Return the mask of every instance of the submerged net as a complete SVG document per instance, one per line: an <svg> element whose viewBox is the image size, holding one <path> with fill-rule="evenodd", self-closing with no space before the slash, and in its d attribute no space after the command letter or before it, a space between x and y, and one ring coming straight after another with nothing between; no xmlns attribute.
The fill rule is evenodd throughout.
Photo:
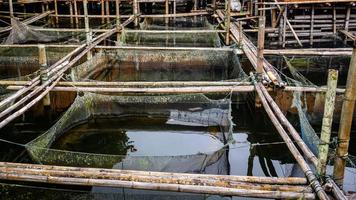
<svg viewBox="0 0 356 200"><path fill-rule="evenodd" d="M154 49L149 51L145 50L134 50L127 49L123 50L107 50L95 55L92 60L76 67L73 71L77 80L89 80L112 81L207 81L234 80L244 80L248 77L244 72L240 64L239 56L234 55L233 51L213 51L207 50L201 51L179 50L168 50L164 51Z"/></svg>
<svg viewBox="0 0 356 200"><path fill-rule="evenodd" d="M136 96L116 96L90 93L86 93L82 96L78 95L71 107L67 110L57 123L46 132L27 144L26 148L34 160L40 163L61 165L80 166L90 166L112 168L143 170L163 171L186 172L205 172L209 167L213 166L215 173L221 170L221 166L225 166L226 162L225 150L225 146L232 141L231 103L229 99L213 100L209 99L202 94L190 95ZM112 118L117 118L131 116L144 116L142 115L151 117L156 116L163 117L167 120L166 124L189 127L218 127L219 131L205 132L220 143L220 147L212 152L203 151L192 155L139 155L135 156L127 154L122 155L104 154L74 151L57 149L52 148L54 143L68 130L91 119ZM189 133L189 131L182 133L185 134ZM199 141L195 142L199 145Z"/></svg>

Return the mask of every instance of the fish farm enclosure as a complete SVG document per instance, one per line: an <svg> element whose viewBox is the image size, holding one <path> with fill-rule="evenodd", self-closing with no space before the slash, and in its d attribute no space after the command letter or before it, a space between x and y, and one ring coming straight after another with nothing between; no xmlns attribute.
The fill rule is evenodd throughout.
<svg viewBox="0 0 356 200"><path fill-rule="evenodd" d="M0 199L111 199L219 200L224 199L306 199L337 200L356 199L356 0L109 0L0 0Z"/></svg>

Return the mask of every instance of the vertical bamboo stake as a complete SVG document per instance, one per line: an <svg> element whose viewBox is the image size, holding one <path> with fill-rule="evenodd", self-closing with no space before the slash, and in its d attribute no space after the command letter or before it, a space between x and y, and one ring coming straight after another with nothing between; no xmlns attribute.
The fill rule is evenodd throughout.
<svg viewBox="0 0 356 200"><path fill-rule="evenodd" d="M333 34L336 34L336 9L334 4L333 9Z"/></svg>
<svg viewBox="0 0 356 200"><path fill-rule="evenodd" d="M57 0L54 0L54 4L55 14L55 21L57 27L58 25L58 21L59 23L58 16L58 11Z"/></svg>
<svg viewBox="0 0 356 200"><path fill-rule="evenodd" d="M225 20L224 18L225 22L225 29L226 33L225 42L226 45L229 45L230 41L230 28L231 12L231 0L225 0Z"/></svg>
<svg viewBox="0 0 356 200"><path fill-rule="evenodd" d="M286 5L284 10L283 17L283 30L282 43L282 47L285 48L286 44L286 29L287 13L287 7Z"/></svg>
<svg viewBox="0 0 356 200"><path fill-rule="evenodd" d="M78 26L79 22L79 20L77 15L78 15L77 1L75 0L74 0L73 4L74 2L74 14L76 15L75 20L76 28L80 27Z"/></svg>
<svg viewBox="0 0 356 200"><path fill-rule="evenodd" d="M350 5L347 9L345 23L345 27L344 27L347 32L349 29L349 22L351 10L351 9Z"/></svg>
<svg viewBox="0 0 356 200"><path fill-rule="evenodd" d="M238 26L239 30L239 35L238 42L239 40L239 45L242 46L243 36L243 29L242 22L240 21L238 22L239 28Z"/></svg>
<svg viewBox="0 0 356 200"><path fill-rule="evenodd" d="M120 5L120 0L115 0L116 16L116 28L118 29L120 26L120 9L119 11ZM120 34L118 31L117 36L117 42L119 45L120 39Z"/></svg>
<svg viewBox="0 0 356 200"><path fill-rule="evenodd" d="M103 25L105 22L105 18L104 17L105 13L105 9L104 0L99 1L102 3L100 3L101 5L101 14L102 18L101 19Z"/></svg>
<svg viewBox="0 0 356 200"><path fill-rule="evenodd" d="M352 123L354 108L355 108L356 90L356 48L354 48L352 56L349 67L347 81L345 94L342 107L340 123L338 135L338 144L335 161L334 169L334 173L333 173L336 184L342 185L343 181L346 162L346 158L348 154L351 127Z"/></svg>
<svg viewBox="0 0 356 200"><path fill-rule="evenodd" d="M89 22L88 13L87 0L83 0L83 5L85 25L86 39L86 43L88 46L91 42L91 36L89 28ZM91 51L89 51L87 55L87 59L90 60L92 58Z"/></svg>
<svg viewBox="0 0 356 200"><path fill-rule="evenodd" d="M261 15L259 17L259 23L258 36L257 53L257 66L256 70L258 74L264 73L263 72L263 68L264 58L263 54L264 50L265 30L265 16Z"/></svg>
<svg viewBox="0 0 356 200"><path fill-rule="evenodd" d="M310 24L311 22L310 29L310 45L313 45L313 39L314 23L314 17L315 9L314 4L312 4L311 9L311 19Z"/></svg>
<svg viewBox="0 0 356 200"><path fill-rule="evenodd" d="M325 176L329 147L330 138L332 125L335 102L336 91L338 76L338 71L336 70L331 69L328 74L328 78L327 87L328 87L325 98L324 110L324 114L322 124L321 134L320 139L320 143L318 147L319 153L319 159L317 169L319 175L324 176Z"/></svg>
<svg viewBox="0 0 356 200"><path fill-rule="evenodd" d="M48 69L47 63L46 50L44 45L40 45L38 46L39 52L39 61L41 72L41 82L44 83L48 80L48 74L44 72ZM45 95L45 96L42 100L44 106L50 106L50 97L49 93Z"/></svg>
<svg viewBox="0 0 356 200"><path fill-rule="evenodd" d="M106 0L105 2L106 6L105 4L107 18L105 19L107 19L107 23L110 23L110 16L109 18L110 13L110 9L109 0Z"/></svg>
<svg viewBox="0 0 356 200"><path fill-rule="evenodd" d="M176 16L175 18L176 12L176 0L173 0L173 9L174 19L174 23L176 18Z"/></svg>
<svg viewBox="0 0 356 200"><path fill-rule="evenodd" d="M8 4L9 2L9 7L10 17L13 18L14 17L13 10L13 4L12 0L9 0Z"/></svg>
<svg viewBox="0 0 356 200"><path fill-rule="evenodd" d="M133 15L136 16L135 20L134 21L134 25L137 26L138 26L139 20L138 16L137 18L138 12L138 1L137 0L133 0L133 6L132 4L133 8Z"/></svg>
<svg viewBox="0 0 356 200"><path fill-rule="evenodd" d="M73 16L73 6L72 2L69 2L69 6L70 16L70 24L72 28L73 26L73 22L74 24L73 18L72 14Z"/></svg>
<svg viewBox="0 0 356 200"><path fill-rule="evenodd" d="M277 10L273 9L271 11L271 22L272 28L275 28L277 25L277 20L276 11Z"/></svg>
<svg viewBox="0 0 356 200"><path fill-rule="evenodd" d="M165 0L165 14L168 15L169 13L169 0ZM169 18L167 17L165 17L165 23L168 24L169 22Z"/></svg>

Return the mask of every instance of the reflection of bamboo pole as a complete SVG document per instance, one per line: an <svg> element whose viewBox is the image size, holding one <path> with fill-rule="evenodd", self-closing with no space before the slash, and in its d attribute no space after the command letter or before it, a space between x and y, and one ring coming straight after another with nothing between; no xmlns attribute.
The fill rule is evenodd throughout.
<svg viewBox="0 0 356 200"><path fill-rule="evenodd" d="M336 184L342 185L343 183L345 169L348 152L350 136L351 129L355 104L356 96L356 48L354 48L349 67L345 95L343 103L342 108L340 123L338 137L338 144L334 168L334 176Z"/></svg>
<svg viewBox="0 0 356 200"><path fill-rule="evenodd" d="M322 176L322 177L325 176L329 147L332 123L333 119L333 115L335 103L336 90L338 77L338 71L336 70L329 70L327 87L328 87L325 97L324 114L322 124L321 134L320 139L320 143L318 148L319 152L319 160L317 168L318 172L318 174Z"/></svg>

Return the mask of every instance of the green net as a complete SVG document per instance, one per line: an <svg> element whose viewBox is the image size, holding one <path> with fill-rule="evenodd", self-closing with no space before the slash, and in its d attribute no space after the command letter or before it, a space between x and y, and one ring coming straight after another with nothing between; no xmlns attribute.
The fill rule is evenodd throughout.
<svg viewBox="0 0 356 200"><path fill-rule="evenodd" d="M231 103L229 99L213 100L209 99L202 94L188 95L133 96L118 96L88 93L82 95L78 95L71 107L67 110L57 123L46 132L27 144L26 148L34 160L40 163L61 165L114 168L142 170L189 172L204 172L208 166L215 166L217 171L222 162L226 163L225 152L225 146L232 141ZM134 148L126 142L129 142L127 137L122 135L123 142L117 142L117 146L125 146L124 151L117 151L120 155L105 153L100 154L89 152L73 151L66 149L58 149L54 148L57 141L69 130L92 119L96 120L103 119L117 119L130 116L136 116L159 117L164 119L165 124L162 128L163 131L166 126L172 125L180 127L204 127L208 130L214 126L216 131L204 131L200 133L214 140L214 148L207 150L202 147L202 150L193 154L181 155L168 155L164 154L156 155L148 155L127 153L126 150ZM190 131L183 131L184 134L193 133ZM79 135L70 137L83 137ZM111 130L115 133L119 130ZM199 141L196 141L196 145L199 145ZM105 145L101 147L105 150ZM111 140L115 140L112 136ZM166 151L162 148L162 152Z"/></svg>
<svg viewBox="0 0 356 200"><path fill-rule="evenodd" d="M320 140L318 136L313 128L309 122L307 115L307 105L305 97L305 95L303 99L302 92L300 91L294 91L293 94L293 102L292 106L296 108L297 108L299 118L300 130L301 136L303 140L312 152L316 155L318 155L318 146L320 142ZM316 85L315 85L300 73L297 70L285 56L284 58L288 68L294 79L290 79L286 80L288 81L290 85L301 86L311 86L316 87Z"/></svg>

